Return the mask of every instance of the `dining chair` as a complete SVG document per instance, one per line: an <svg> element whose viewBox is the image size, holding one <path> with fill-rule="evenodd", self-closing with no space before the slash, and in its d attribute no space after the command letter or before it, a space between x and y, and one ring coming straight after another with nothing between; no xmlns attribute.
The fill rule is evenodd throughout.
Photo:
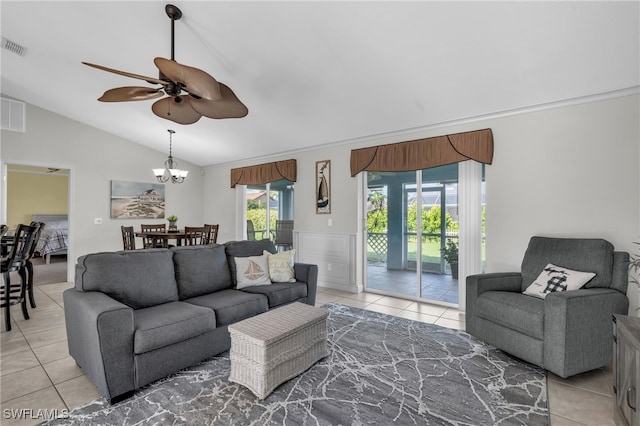
<svg viewBox="0 0 640 426"><path fill-rule="evenodd" d="M276 220L275 239L274 243L278 249L283 248L284 250L293 248L293 236L294 220Z"/></svg>
<svg viewBox="0 0 640 426"><path fill-rule="evenodd" d="M142 236L144 248L168 248L168 240L166 239L149 236ZM166 224L141 224L141 232L166 232Z"/></svg>
<svg viewBox="0 0 640 426"><path fill-rule="evenodd" d="M4 239L9 229L9 228L6 224L2 224L1 226L0 224L0 238ZM7 245L2 244L0 254L2 258L8 254L7 248Z"/></svg>
<svg viewBox="0 0 640 426"><path fill-rule="evenodd" d="M205 224L204 226L209 228L208 239L208 244L216 244L218 236L219 224Z"/></svg>
<svg viewBox="0 0 640 426"><path fill-rule="evenodd" d="M210 231L208 227L204 226L200 227L185 227L185 245L204 245L208 244L208 236Z"/></svg>
<svg viewBox="0 0 640 426"><path fill-rule="evenodd" d="M0 307L4 309L5 317L5 327L6 331L11 331L11 326L10 307L14 305L21 304L24 319L29 320L26 301L27 282L26 271L23 267L24 261L28 258L31 247L34 242L34 236L39 227L20 224L16 230L11 246L9 254L1 263L0 272L3 276L3 285L1 289ZM11 284L11 272L17 272L21 279L19 284Z"/></svg>
<svg viewBox="0 0 640 426"><path fill-rule="evenodd" d="M265 230L255 230L255 228L252 220L248 220L246 221L247 227L247 240L260 240L264 239ZM260 234L260 236L258 239L258 234Z"/></svg>
<svg viewBox="0 0 640 426"><path fill-rule="evenodd" d="M121 226L122 237L123 241L123 246L124 250L136 250L135 243L135 235L133 226L125 227L126 226Z"/></svg>
<svg viewBox="0 0 640 426"><path fill-rule="evenodd" d="M37 226L37 229L34 235L28 257L25 260L23 267L25 270L27 278L27 293L29 301L31 308L36 308L35 298L34 293L33 287L34 277L34 272L32 260L33 257L37 248L41 233L45 226L45 222L38 222L32 221L29 226Z"/></svg>

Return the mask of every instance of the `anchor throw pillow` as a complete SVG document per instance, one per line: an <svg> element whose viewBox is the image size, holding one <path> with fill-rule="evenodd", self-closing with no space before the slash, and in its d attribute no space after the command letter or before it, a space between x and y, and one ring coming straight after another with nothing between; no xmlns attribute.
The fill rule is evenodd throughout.
<svg viewBox="0 0 640 426"><path fill-rule="evenodd" d="M271 284L269 276L269 271L267 257L263 255L261 256L239 257L234 257L237 273L237 289L241 289L246 287Z"/></svg>
<svg viewBox="0 0 640 426"><path fill-rule="evenodd" d="M553 292L577 290L583 286L588 282L596 275L596 273L576 271L549 263L535 280L523 293L532 296L544 299L548 294Z"/></svg>

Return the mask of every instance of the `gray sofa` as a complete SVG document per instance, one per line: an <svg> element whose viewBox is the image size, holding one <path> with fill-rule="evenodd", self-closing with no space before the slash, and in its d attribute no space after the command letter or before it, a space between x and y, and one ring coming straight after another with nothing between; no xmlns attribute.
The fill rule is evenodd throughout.
<svg viewBox="0 0 640 426"><path fill-rule="evenodd" d="M228 325L285 304L297 301L315 305L318 266L306 264L294 264L296 282L279 283L235 289L236 275L234 258L261 255L264 249L275 254L275 248L271 240L229 242L223 245L212 245L97 253L80 257L76 266L75 287L63 292L69 353L102 394L112 403L131 396L134 390L231 348Z"/></svg>
<svg viewBox="0 0 640 426"><path fill-rule="evenodd" d="M627 314L629 303L627 296L629 254L625 252L615 252L611 243L601 239L580 239L533 237L530 241L521 266L521 272L505 273L492 273L469 276L466 283L466 332L521 359L544 368L564 378L606 365L612 361L612 314ZM549 293L544 299L521 294L538 276L548 263L579 271L596 273L595 277L578 290Z"/></svg>

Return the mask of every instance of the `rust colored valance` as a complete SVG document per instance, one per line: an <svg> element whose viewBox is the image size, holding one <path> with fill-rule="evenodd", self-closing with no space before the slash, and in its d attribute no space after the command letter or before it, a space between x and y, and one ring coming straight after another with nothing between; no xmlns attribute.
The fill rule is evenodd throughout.
<svg viewBox="0 0 640 426"><path fill-rule="evenodd" d="M474 131L377 146L352 150L350 162L352 177L362 171L407 171L424 169L464 161L471 159L486 164L491 164L493 155L493 136L490 128Z"/></svg>
<svg viewBox="0 0 640 426"><path fill-rule="evenodd" d="M231 183L231 188L233 188L238 184L248 185L251 184L264 184L282 179L286 179L295 183L297 176L297 164L295 159L287 160L239 168L231 169L230 177Z"/></svg>

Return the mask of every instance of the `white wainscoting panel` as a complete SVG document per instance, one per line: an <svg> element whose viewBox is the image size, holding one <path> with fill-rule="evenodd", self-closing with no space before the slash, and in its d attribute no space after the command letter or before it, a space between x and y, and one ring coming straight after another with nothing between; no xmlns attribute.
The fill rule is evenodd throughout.
<svg viewBox="0 0 640 426"><path fill-rule="evenodd" d="M296 250L295 262L318 264L318 285L322 287L328 287L351 292L358 292L363 290L357 286L356 279L356 234L325 233L294 231L294 246Z"/></svg>

